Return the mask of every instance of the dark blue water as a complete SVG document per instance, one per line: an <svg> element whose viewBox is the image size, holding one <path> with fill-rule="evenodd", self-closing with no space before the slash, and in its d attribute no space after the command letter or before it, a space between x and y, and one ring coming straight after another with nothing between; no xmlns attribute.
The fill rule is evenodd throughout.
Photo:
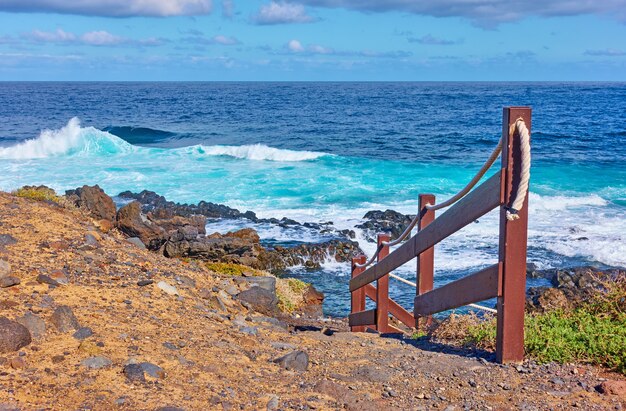
<svg viewBox="0 0 626 411"><path fill-rule="evenodd" d="M501 129L502 106L530 105L533 109L533 162L530 203L529 260L544 268L585 264L626 266L626 83L337 83L0 83L0 189L10 190L25 184L46 184L60 190L98 183L112 195L124 190L152 189L175 201L196 202L202 200L220 202L269 217L290 217L300 221L334 221L338 228L353 228L367 210L390 208L414 214L419 192L432 192L443 200L465 185L497 143ZM445 241L436 249L437 280L440 285L493 262L497 253L497 219L492 214ZM347 312L347 266L329 262L318 272L295 269L292 274L302 276L327 292L327 311L335 314ZM261 237L270 242L317 241L324 239L314 232L293 232L269 226L258 227ZM394 283L391 294L407 305L411 303L413 291ZM242 222L221 221L212 228L222 230L236 229ZM414 279L412 265L399 270L400 275ZM370 253L373 247L358 233L363 248Z"/></svg>

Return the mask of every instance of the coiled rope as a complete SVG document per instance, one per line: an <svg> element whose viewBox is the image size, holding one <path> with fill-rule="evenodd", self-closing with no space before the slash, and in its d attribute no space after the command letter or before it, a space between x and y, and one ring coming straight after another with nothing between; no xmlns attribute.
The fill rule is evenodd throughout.
<svg viewBox="0 0 626 411"><path fill-rule="evenodd" d="M511 221L519 219L518 211L522 209L528 190L530 175L531 156L530 151L530 134L523 119L519 117L511 126L509 130L509 136L512 136L516 130L520 137L521 155L521 162L520 181L510 207L506 207L506 216L507 220ZM500 139L496 147L490 156L470 182L461 190L456 194L444 202L434 205L426 204L425 208L430 211L435 211L449 206L455 203L465 196L480 180L495 162L501 153L502 149L502 139ZM377 248L376 252L363 264L355 263L356 267L363 268L372 264L383 246L394 246L400 244L411 232L421 219L421 211L414 218L401 235L395 240L387 242L381 242Z"/></svg>

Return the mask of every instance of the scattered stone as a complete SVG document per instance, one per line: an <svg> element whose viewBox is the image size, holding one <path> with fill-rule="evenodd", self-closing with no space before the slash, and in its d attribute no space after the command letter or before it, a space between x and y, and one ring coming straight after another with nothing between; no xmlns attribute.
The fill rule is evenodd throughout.
<svg viewBox="0 0 626 411"><path fill-rule="evenodd" d="M57 364L62 362L65 360L65 356L63 355L56 355L52 357L51 360L53 364Z"/></svg>
<svg viewBox="0 0 626 411"><path fill-rule="evenodd" d="M8 288L17 285L19 285L21 282L19 278L12 276L7 276L5 277L0 277L0 288Z"/></svg>
<svg viewBox="0 0 626 411"><path fill-rule="evenodd" d="M16 319L17 323L18 322L27 328L32 336L36 338L42 338L46 331L46 326L45 321L35 314L29 311L22 316Z"/></svg>
<svg viewBox="0 0 626 411"><path fill-rule="evenodd" d="M170 342L166 342L162 344L164 345L163 346L168 349L173 350L177 350L180 348L174 344Z"/></svg>
<svg viewBox="0 0 626 411"><path fill-rule="evenodd" d="M99 243L96 237L93 233L87 233L85 236L85 245L89 246L90 247L97 248L99 247Z"/></svg>
<svg viewBox="0 0 626 411"><path fill-rule="evenodd" d="M273 360L273 362L279 364L283 368L287 370L300 371L305 371L308 369L309 361L309 357L307 353L302 351L294 351L279 358Z"/></svg>
<svg viewBox="0 0 626 411"><path fill-rule="evenodd" d="M156 409L154 410L157 411L185 411L185 409L179 407L171 406L164 406ZM225 407L224 409L226 409Z"/></svg>
<svg viewBox="0 0 626 411"><path fill-rule="evenodd" d="M258 328L256 327L244 326L246 327L241 327L239 328L240 332L241 332L248 335L254 336L258 335Z"/></svg>
<svg viewBox="0 0 626 411"><path fill-rule="evenodd" d="M50 274L50 278L58 284L64 285L68 285L69 284L69 280L67 277L65 272L61 270L55 270Z"/></svg>
<svg viewBox="0 0 626 411"><path fill-rule="evenodd" d="M40 274L36 277L36 281L42 284L46 284L54 286L59 286L60 284L49 276L42 274Z"/></svg>
<svg viewBox="0 0 626 411"><path fill-rule="evenodd" d="M81 365L88 368L95 369L99 369L111 366L113 361L105 357L99 356L94 356L85 359L81 361Z"/></svg>
<svg viewBox="0 0 626 411"><path fill-rule="evenodd" d="M78 340L83 340L93 335L93 331L91 328L87 327L81 327L73 334L73 338L77 339Z"/></svg>
<svg viewBox="0 0 626 411"><path fill-rule="evenodd" d="M17 240L12 236L8 234L0 234L0 247L3 247L16 244Z"/></svg>
<svg viewBox="0 0 626 411"><path fill-rule="evenodd" d="M157 283L157 287L169 295L180 295L177 289L173 286L164 281L159 281L161 282Z"/></svg>
<svg viewBox="0 0 626 411"><path fill-rule="evenodd" d="M10 367L14 369L25 369L26 367L26 363L24 359L20 357L15 357L10 360Z"/></svg>
<svg viewBox="0 0 626 411"><path fill-rule="evenodd" d="M269 400L267 403L266 407L267 411L273 411L278 410L279 406L279 400L278 396L274 395L271 395Z"/></svg>
<svg viewBox="0 0 626 411"><path fill-rule="evenodd" d="M17 351L23 347L26 346L32 342L31 334L25 326L15 321L11 321L5 317L0 317L0 353L5 353Z"/></svg>
<svg viewBox="0 0 626 411"><path fill-rule="evenodd" d="M147 362L143 362L139 364L144 373L155 379L161 379L165 378L166 375L164 370L160 367L154 364Z"/></svg>
<svg viewBox="0 0 626 411"><path fill-rule="evenodd" d="M132 244L141 249L147 249L147 248L141 239L137 237L129 237L131 238L127 238L126 241Z"/></svg>
<svg viewBox="0 0 626 411"><path fill-rule="evenodd" d="M58 306L55 310L51 317L51 321L58 331L65 333L72 331L78 330L80 327L80 325L72 310L69 306Z"/></svg>
<svg viewBox="0 0 626 411"><path fill-rule="evenodd" d="M4 260L0 260L0 278L3 278L9 276L11 272L11 266L8 262Z"/></svg>
<svg viewBox="0 0 626 411"><path fill-rule="evenodd" d="M133 383L142 383L146 382L143 367L139 364L128 364L124 367L123 372L124 374L129 381Z"/></svg>
<svg viewBox="0 0 626 411"><path fill-rule="evenodd" d="M153 280L149 279L145 279L143 280L139 280L137 283L138 286L142 287L153 284L154 282Z"/></svg>

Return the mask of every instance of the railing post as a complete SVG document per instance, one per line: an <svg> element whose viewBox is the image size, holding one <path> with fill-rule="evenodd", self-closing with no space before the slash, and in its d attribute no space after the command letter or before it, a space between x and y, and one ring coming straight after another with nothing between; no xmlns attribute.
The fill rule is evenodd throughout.
<svg viewBox="0 0 626 411"><path fill-rule="evenodd" d="M432 290L434 286L434 248L431 247L420 254L417 259L417 281L416 295L420 295ZM431 194L419 194L419 211L421 215L418 225L418 232L435 220L435 212L427 209L426 206L428 204L435 205L435 196ZM424 329L430 325L432 321L432 316L421 318L415 315L416 323L416 328L420 329Z"/></svg>
<svg viewBox="0 0 626 411"><path fill-rule="evenodd" d="M497 323L496 356L497 361L501 363L518 362L522 361L524 356L524 322L528 215L528 197L527 195L522 208L518 213L519 219L511 221L507 220L505 207L510 206L512 194L516 192L519 181L521 162L521 139L517 132L510 133L511 126L521 117L524 121L529 131L531 130L531 109L527 107L509 107L503 109L502 150L502 171L500 225L499 260L503 269L499 280L499 294L497 306Z"/></svg>
<svg viewBox="0 0 626 411"><path fill-rule="evenodd" d="M389 309L389 275L387 274L377 279L376 297L377 295L376 327L379 333L391 332L388 325L389 317L388 313ZM390 234L378 234L377 242L379 251L377 255L377 262L379 262L389 254L389 245L383 245L383 242L390 242Z"/></svg>
<svg viewBox="0 0 626 411"><path fill-rule="evenodd" d="M359 289L351 292L351 313L361 312L365 310L365 288L363 287ZM355 266L358 264L364 264L366 261L366 255L361 255L352 259L352 266L351 279L357 276L363 272L364 268ZM364 326L354 326L350 328L352 332L364 332L367 328Z"/></svg>

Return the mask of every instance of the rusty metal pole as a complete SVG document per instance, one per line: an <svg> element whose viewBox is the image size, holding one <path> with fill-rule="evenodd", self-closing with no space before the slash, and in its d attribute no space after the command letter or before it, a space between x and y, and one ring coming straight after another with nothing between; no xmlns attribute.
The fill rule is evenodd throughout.
<svg viewBox="0 0 626 411"><path fill-rule="evenodd" d="M502 271L499 282L500 294L497 305L497 323L496 356L497 361L501 363L519 362L523 360L524 354L524 321L526 273L528 211L528 194L522 208L518 213L520 219L509 221L506 217L506 206L510 206L512 195L516 192L519 182L521 163L521 140L517 132L510 133L511 127L520 116L524 121L529 131L531 130L531 109L527 107L509 107L503 109L502 150L502 176L501 193L500 230L499 260L502 266Z"/></svg>
<svg viewBox="0 0 626 411"><path fill-rule="evenodd" d="M360 312L365 310L365 288L363 287L359 289L351 292L351 313L355 313ZM362 273L366 269L361 267L357 267L356 264L364 264L366 261L366 255L361 255L352 259L352 267L351 278L355 277ZM364 332L367 328L364 326L354 326L350 328L352 332Z"/></svg>
<svg viewBox="0 0 626 411"><path fill-rule="evenodd" d="M434 286L434 248L431 247L420 254L417 259L417 281L416 295L420 295L432 290ZM421 217L417 227L419 232L435 220L435 212L426 209L426 204L435 205L435 196L431 194L419 194L419 210ZM416 329L424 329L431 325L432 320L431 316L421 318L414 314L416 321Z"/></svg>
<svg viewBox="0 0 626 411"><path fill-rule="evenodd" d="M379 333L391 332L388 325L389 317L388 313L389 311L389 275L387 274L377 279L376 297L377 295L376 327ZM377 262L379 262L389 254L389 246L381 244L384 242L390 242L390 234L378 234L378 240L377 242L379 251L377 255Z"/></svg>

